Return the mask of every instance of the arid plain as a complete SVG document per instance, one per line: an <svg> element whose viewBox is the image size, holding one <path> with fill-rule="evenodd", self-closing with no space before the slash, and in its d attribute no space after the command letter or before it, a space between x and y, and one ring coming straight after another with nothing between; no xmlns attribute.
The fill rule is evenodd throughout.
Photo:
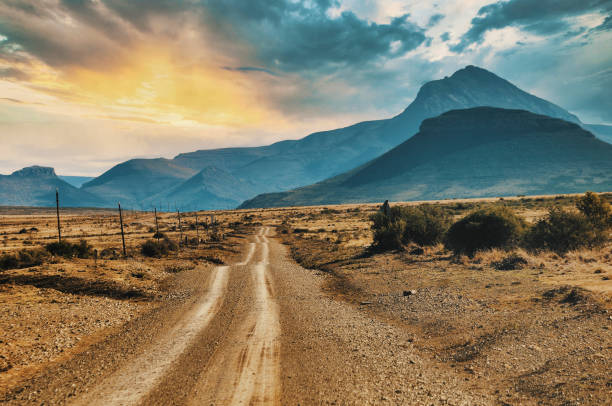
<svg viewBox="0 0 612 406"><path fill-rule="evenodd" d="M42 255L34 266L0 271L0 402L11 404L81 404L88 403L125 404L427 404L609 404L612 393L612 246L574 251L562 256L548 252L488 250L470 257L453 255L441 245L380 253L372 251L371 215L380 209L378 204L207 212L191 213L174 213L159 213L157 227L153 212L123 212L127 257L123 256L118 213L112 210L62 209L61 218L62 238L75 243L84 240L98 253L69 259L56 255ZM0 251L4 254L40 250L58 237L54 209L0 208ZM575 196L439 201L458 218L478 207L506 204L531 223L545 214L549 206L573 206ZM177 246L156 258L143 255L141 247L157 230ZM508 267L504 259L513 255L525 260Z"/></svg>

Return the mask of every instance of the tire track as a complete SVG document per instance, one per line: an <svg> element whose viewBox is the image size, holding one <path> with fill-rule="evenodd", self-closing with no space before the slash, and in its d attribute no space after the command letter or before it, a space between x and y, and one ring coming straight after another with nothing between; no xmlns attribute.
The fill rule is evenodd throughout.
<svg viewBox="0 0 612 406"><path fill-rule="evenodd" d="M280 342L279 337L280 333L279 312L278 305L273 298L268 274L269 258L269 246L267 237L268 227L260 233L260 243L262 247L262 254L261 261L254 265L254 275L255 279L256 319L247 336L246 345L242 351L239 359L238 378L231 402L232 405L238 405L255 404L260 405L277 403L280 395Z"/></svg>
<svg viewBox="0 0 612 406"><path fill-rule="evenodd" d="M229 266L222 266L214 269L210 288L208 292L188 314L163 337L159 343L145 352L124 368L119 370L90 391L70 404L77 405L131 405L138 404L155 386L172 364L187 348L194 340L197 334L205 328L215 315L223 301L223 296L227 286Z"/></svg>
<svg viewBox="0 0 612 406"><path fill-rule="evenodd" d="M194 389L187 404L191 406L207 404L222 405L270 405L279 403L280 393L280 332L279 311L269 277L269 242L266 236L269 228L261 228L254 238L255 254L247 256L248 262L241 272L247 272L252 286L241 295L244 300L236 326L224 341L220 343L217 352L205 369L199 379L199 383Z"/></svg>

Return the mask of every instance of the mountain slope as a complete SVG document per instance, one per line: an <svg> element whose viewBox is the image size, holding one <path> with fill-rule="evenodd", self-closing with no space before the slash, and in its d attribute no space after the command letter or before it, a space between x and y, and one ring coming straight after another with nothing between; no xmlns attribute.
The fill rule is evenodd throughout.
<svg viewBox="0 0 612 406"><path fill-rule="evenodd" d="M392 119L363 122L345 128L314 133L300 140L288 140L262 147L203 150L182 154L171 160L133 160L116 166L95 180L84 185L83 189L99 195L110 201L122 200L134 204L139 204L178 185L204 168L213 167L232 174L234 179L247 182L259 193L285 190L317 182L359 166L379 156L414 135L423 120L453 109L464 109L479 106L491 106L529 110L533 112L578 122L577 118L558 106L524 92L509 82L483 69L472 66L468 66L449 77L424 84L413 102L400 114ZM239 181L227 190L249 190ZM182 206L184 201L177 198L170 201ZM235 196L218 196L232 201Z"/></svg>
<svg viewBox="0 0 612 406"><path fill-rule="evenodd" d="M104 206L104 201L96 196L84 191L78 189L59 178L55 173L54 168L35 166L24 168L9 175L0 175L0 205L15 206L55 206L56 202L55 197L55 192L57 188L60 195L60 204L65 207L88 206L94 207Z"/></svg>
<svg viewBox="0 0 612 406"><path fill-rule="evenodd" d="M599 140L575 123L519 110L480 107L469 109L451 111L423 122L418 134L376 159L351 171L319 183L287 192L261 195L242 204L241 208L359 202L437 199L447 198L582 192L586 190L612 190L612 145Z"/></svg>
<svg viewBox="0 0 612 406"><path fill-rule="evenodd" d="M116 205L119 200L127 205L140 206L143 200L173 187L194 175L198 171L180 166L167 159L159 158L157 159L134 159L115 166L100 176L82 186L83 190L98 196L105 201L107 205Z"/></svg>
<svg viewBox="0 0 612 406"><path fill-rule="evenodd" d="M144 201L145 207L148 206L164 207L163 202L181 202L180 207L184 210L197 210L203 207L214 209L230 209L235 207L247 197L256 194L257 189L251 184L235 177L230 173L215 167L210 166L203 169L195 175L177 186L169 190L158 194Z"/></svg>
<svg viewBox="0 0 612 406"><path fill-rule="evenodd" d="M263 157L235 171L239 174L264 185L270 190L280 190L310 183L341 173L364 163L382 154L415 134L424 119L434 117L450 110L486 106L525 110L566 120L581 123L578 118L565 110L549 102L525 92L509 82L486 70L473 66L468 66L449 77L427 83L420 90L415 100L400 114L393 119L365 122L341 129L317 133L295 142L290 148L286 148L279 154ZM278 168L283 168L282 174L270 177L270 173L279 172Z"/></svg>
<svg viewBox="0 0 612 406"><path fill-rule="evenodd" d="M612 144L612 126L604 125L589 124L585 124L583 127L590 131L602 140Z"/></svg>
<svg viewBox="0 0 612 406"><path fill-rule="evenodd" d="M94 177L78 176L66 176L58 175L59 178L64 181L77 188L79 188L85 183L90 181L94 179Z"/></svg>

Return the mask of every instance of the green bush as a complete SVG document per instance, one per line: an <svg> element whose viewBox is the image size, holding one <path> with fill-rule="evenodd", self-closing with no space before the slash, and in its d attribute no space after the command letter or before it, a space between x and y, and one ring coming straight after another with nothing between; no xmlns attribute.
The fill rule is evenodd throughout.
<svg viewBox="0 0 612 406"><path fill-rule="evenodd" d="M595 227L602 228L607 228L611 225L612 209L609 203L598 195L592 192L586 192L585 195L579 198L576 203L577 209L588 218L588 219Z"/></svg>
<svg viewBox="0 0 612 406"><path fill-rule="evenodd" d="M450 217L446 212L438 207L426 205L411 207L399 207L397 206L389 208L387 216L382 212L378 212L371 216L372 226L374 233L374 246L381 250L387 250L400 249L405 245L411 243L415 243L422 246L434 245L442 241L450 223Z"/></svg>
<svg viewBox="0 0 612 406"><path fill-rule="evenodd" d="M456 254L465 254L472 257L476 251L494 248L510 248L516 245L520 239L525 227L525 222L510 209L504 206L493 206L485 209L478 210L469 214L452 225L447 234L445 240L445 246Z"/></svg>
<svg viewBox="0 0 612 406"><path fill-rule="evenodd" d="M92 246L88 244L86 240L80 240L78 244L74 244L64 240L65 241L49 243L44 248L51 254L57 256L61 256L65 258L71 258L75 257L80 258L89 258L93 255L93 250Z"/></svg>
<svg viewBox="0 0 612 406"><path fill-rule="evenodd" d="M0 270L24 268L41 265L48 254L42 250L22 250L15 254L4 254L0 256Z"/></svg>
<svg viewBox="0 0 612 406"><path fill-rule="evenodd" d="M601 225L599 216L595 218L596 224L594 224L590 217L583 212L576 212L556 207L550 209L548 215L534 224L526 234L524 240L525 247L530 250L550 250L562 255L570 251L586 247L591 248L603 245L608 239L608 228Z"/></svg>
<svg viewBox="0 0 612 406"><path fill-rule="evenodd" d="M389 213L387 216L382 212L377 212L371 216L372 226L374 243L374 247L380 250L392 250L402 248L402 239L405 229L405 223L398 214L400 211L398 207L393 207L389 209Z"/></svg>
<svg viewBox="0 0 612 406"><path fill-rule="evenodd" d="M450 224L450 218L447 212L436 206L423 205L416 207L406 207L402 209L402 217L405 222L405 229L403 235L403 240L404 244L413 242L421 246L430 246L435 245L443 241L444 236L448 229Z"/></svg>
<svg viewBox="0 0 612 406"><path fill-rule="evenodd" d="M168 255L168 253L177 249L177 244L166 238L158 242L154 240L148 240L141 245L141 251L144 256L151 257L155 257L159 258L163 256Z"/></svg>

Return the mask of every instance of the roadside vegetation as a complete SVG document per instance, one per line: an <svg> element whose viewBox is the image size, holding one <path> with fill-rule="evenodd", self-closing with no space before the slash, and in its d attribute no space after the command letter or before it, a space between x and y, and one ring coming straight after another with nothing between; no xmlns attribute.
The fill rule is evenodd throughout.
<svg viewBox="0 0 612 406"><path fill-rule="evenodd" d="M491 388L500 404L609 404L611 343L612 285L612 247L609 204L612 194L587 194L550 197L517 197L480 200L431 202L426 204L396 203L386 208L371 204L359 206L359 211L337 205L335 214L321 208L285 209L274 214L279 217L278 234L290 248L293 257L303 268L320 270L324 287L330 295L356 306L365 314L400 326L413 337L410 341L416 352L445 370L479 387Z"/></svg>
<svg viewBox="0 0 612 406"><path fill-rule="evenodd" d="M374 248L379 251L398 250L410 244L416 244L420 246L431 246L443 242L445 247L457 255L466 255L473 257L477 252L496 248L507 250L523 248L531 252L550 251L562 255L579 249L601 247L610 241L610 229L612 225L612 210L609 203L598 195L588 192L576 201L574 209L555 206L549 208L547 215L530 225L511 208L501 202L473 210L453 223L448 209L429 205L410 207L397 206L389 208L387 213L380 211L371 215Z"/></svg>

